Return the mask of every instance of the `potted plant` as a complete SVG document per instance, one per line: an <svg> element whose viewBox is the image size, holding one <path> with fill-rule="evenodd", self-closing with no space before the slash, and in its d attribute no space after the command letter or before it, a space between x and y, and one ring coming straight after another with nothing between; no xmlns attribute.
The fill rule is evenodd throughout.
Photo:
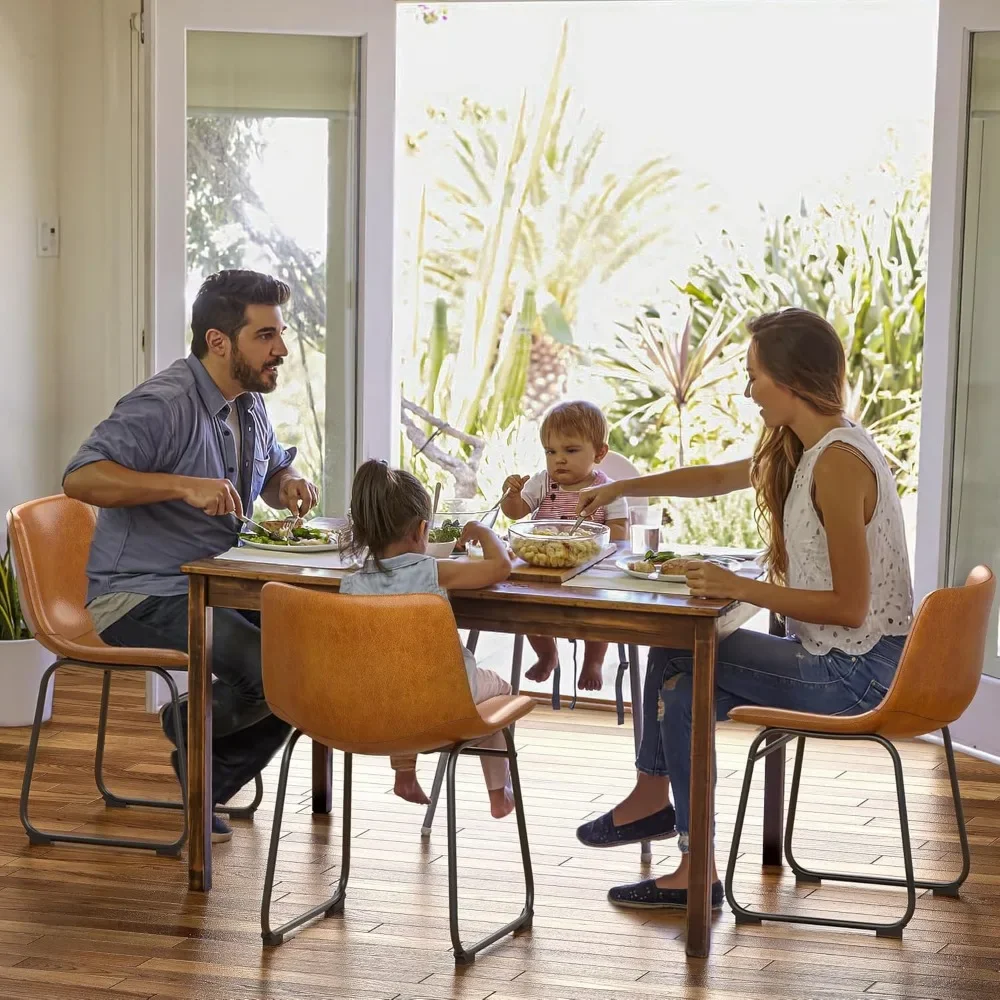
<svg viewBox="0 0 1000 1000"><path fill-rule="evenodd" d="M3 693L0 703L0 727L32 725L42 675L53 660L53 654L34 639L22 615L18 590L9 546L0 559L0 689ZM53 690L53 683L50 679L42 721L46 721L51 717Z"/></svg>

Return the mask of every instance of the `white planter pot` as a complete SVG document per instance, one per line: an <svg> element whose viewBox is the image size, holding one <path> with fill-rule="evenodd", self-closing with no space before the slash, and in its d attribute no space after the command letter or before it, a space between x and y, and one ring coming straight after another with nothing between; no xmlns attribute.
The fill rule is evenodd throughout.
<svg viewBox="0 0 1000 1000"><path fill-rule="evenodd" d="M55 659L54 655L34 639L11 641L0 641L0 727L30 726L33 722L39 687L43 673ZM42 721L47 721L51 718L54 681L54 676L50 678Z"/></svg>

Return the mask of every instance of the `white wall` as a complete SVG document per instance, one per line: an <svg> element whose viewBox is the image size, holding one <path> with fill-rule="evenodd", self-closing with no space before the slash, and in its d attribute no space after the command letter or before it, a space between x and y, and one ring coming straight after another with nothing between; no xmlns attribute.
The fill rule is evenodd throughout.
<svg viewBox="0 0 1000 1000"><path fill-rule="evenodd" d="M0 280L3 290L3 319L0 325L0 352L5 368L0 398L0 513L22 500L50 491L58 482L54 444L58 410L56 400L58 259L36 257L36 217L57 211L56 63L53 0L0 0L0 122L3 128L4 152L0 159Z"/></svg>
<svg viewBox="0 0 1000 1000"><path fill-rule="evenodd" d="M59 490L62 467L92 427L137 380L136 320L132 313L132 189L130 14L137 0L0 0L0 121L4 130L4 154L0 159L0 263L5 298L0 353L7 365L0 403L2 477L0 481L0 514L18 502ZM36 226L43 214L60 219L60 256L36 257Z"/></svg>
<svg viewBox="0 0 1000 1000"><path fill-rule="evenodd" d="M131 79L131 13L139 8L139 0L57 0L56 48L58 53L58 185L62 233L58 283L59 296L58 409L55 459L60 471L95 424L108 415L115 402L143 377L138 357L139 331L131 310L134 290L132 214L143 209L132 204Z"/></svg>

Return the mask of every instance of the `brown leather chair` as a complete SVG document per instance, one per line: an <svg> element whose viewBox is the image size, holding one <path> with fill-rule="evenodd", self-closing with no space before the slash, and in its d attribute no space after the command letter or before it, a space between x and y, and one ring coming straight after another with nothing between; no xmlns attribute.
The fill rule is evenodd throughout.
<svg viewBox="0 0 1000 1000"><path fill-rule="evenodd" d="M8 532L25 620L37 640L58 658L42 676L20 797L20 818L32 844L63 842L156 850L159 854L178 855L188 833L186 802L137 799L120 796L109 790L102 775L112 672L153 672L167 683L173 705L182 785L186 774L176 684L168 671L188 669L187 653L165 649L115 647L104 643L95 631L85 605L87 585L86 565L97 514L90 506L61 494L26 502L9 510L7 517ZM165 842L59 833L40 830L31 822L28 813L29 795L37 754L46 691L53 674L64 665L98 669L104 673L95 758L95 781L108 807L139 806L182 810L184 818L183 830L175 841ZM262 782L258 775L254 802L248 807L218 808L236 816L250 816L262 799Z"/></svg>
<svg viewBox="0 0 1000 1000"><path fill-rule="evenodd" d="M262 590L262 661L265 696L274 714L295 726L282 760L261 910L262 938L266 945L280 944L290 931L316 916L342 913L349 873L351 830L352 759L354 754L380 755L442 751L447 754L448 854L450 930L457 965L473 961L476 953L505 935L530 926L533 914L533 881L514 743L510 726L534 707L529 696L500 696L476 705L471 696L454 616L446 599L433 595L352 596L268 582ZM458 927L455 769L460 754L507 756L509 762L526 889L525 906L518 917L472 946L463 946ZM270 905L290 762L296 742L303 735L344 753L342 864L338 888L332 897L273 930L270 921ZM474 743L502 730L507 750L477 747Z"/></svg>
<svg viewBox="0 0 1000 1000"><path fill-rule="evenodd" d="M936 895L956 896L970 869L970 855L949 725L960 717L972 701L980 681L986 635L996 587L994 573L983 565L971 571L964 586L936 590L923 600L914 619L894 680L882 702L873 710L854 716L830 716L753 706L741 706L728 713L732 720L765 727L751 744L725 880L726 895L739 923L757 923L767 920L873 930L880 936L899 937L914 913L917 888L931 889ZM825 872L805 868L793 857L792 842L806 738L877 742L889 752L894 768L901 829L905 879ZM908 905L901 919L888 923L835 919L748 910L735 902L733 880L755 762L782 748L793 739L798 740L785 835L785 854L798 882L817 883L823 880L906 887ZM954 880L942 882L917 879L914 873L901 760L892 740L925 736L939 729L942 733L963 860L962 870Z"/></svg>

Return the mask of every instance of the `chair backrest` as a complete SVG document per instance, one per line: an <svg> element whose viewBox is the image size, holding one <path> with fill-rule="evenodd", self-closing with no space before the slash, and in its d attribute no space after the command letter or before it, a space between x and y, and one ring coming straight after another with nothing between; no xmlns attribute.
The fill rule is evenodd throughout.
<svg viewBox="0 0 1000 1000"><path fill-rule="evenodd" d="M917 611L892 684L881 704L871 714L868 729L886 736L903 737L923 735L949 725L961 716L975 696L981 677L986 637L996 586L994 574L986 566L978 566L969 574L964 586L939 589L926 596Z"/></svg>
<svg viewBox="0 0 1000 1000"><path fill-rule="evenodd" d="M324 744L347 752L366 753L429 750L483 731L482 720L471 695L456 623L449 603L440 596L425 594L389 595L342 595L329 591L268 582L262 589L262 667L265 698L275 714Z"/></svg>
<svg viewBox="0 0 1000 1000"><path fill-rule="evenodd" d="M86 610L87 575L86 566L96 522L96 511L86 504L60 494L28 501L11 509L7 516L8 532L24 617L30 629L41 644L58 656L71 655L71 646L81 637L93 632L93 624Z"/></svg>
<svg viewBox="0 0 1000 1000"><path fill-rule="evenodd" d="M613 481L637 477L641 474L628 459L617 453L609 451L602 462L600 468ZM649 507L649 497L625 497L626 501L630 510L645 509Z"/></svg>

